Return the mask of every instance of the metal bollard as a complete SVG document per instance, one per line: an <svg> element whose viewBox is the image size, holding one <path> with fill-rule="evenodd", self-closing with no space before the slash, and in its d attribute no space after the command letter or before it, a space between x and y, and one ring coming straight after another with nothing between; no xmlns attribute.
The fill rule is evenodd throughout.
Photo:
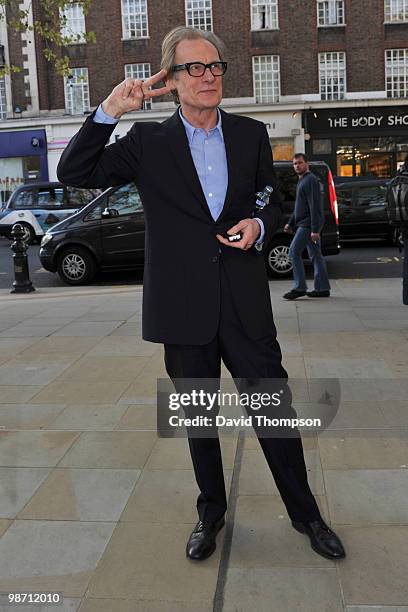
<svg viewBox="0 0 408 612"><path fill-rule="evenodd" d="M35 290L29 277L28 257L27 256L27 245L22 238L24 235L24 231L21 224L17 223L13 225L11 234L13 241L11 245L11 249L14 253L13 258L15 280L13 283L13 288L9 293L28 293Z"/></svg>

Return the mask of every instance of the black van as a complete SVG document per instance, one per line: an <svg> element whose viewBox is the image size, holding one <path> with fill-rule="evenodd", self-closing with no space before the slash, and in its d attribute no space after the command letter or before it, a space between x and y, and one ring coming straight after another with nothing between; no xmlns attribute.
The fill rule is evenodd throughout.
<svg viewBox="0 0 408 612"><path fill-rule="evenodd" d="M396 243L398 233L394 227L389 224L387 212L387 186L390 179L345 179L337 176L335 183L339 210L340 241L357 240L385 240Z"/></svg>
<svg viewBox="0 0 408 612"><path fill-rule="evenodd" d="M108 189L80 211L49 229L41 241L40 258L43 267L47 270L58 273L63 281L72 285L85 284L91 282L98 270L143 268L144 259L144 246L145 232L143 208L138 191L134 183ZM292 267L288 257L289 246L293 236L283 232L283 227L294 208L294 203L297 178L292 168L291 162L277 162L275 166L281 189L284 202L284 214L281 226L269 247L265 257L267 267L271 275L282 278L291 273ZM329 167L323 162L311 162L311 170L319 177L323 196L326 223L322 235L322 251L326 255L339 253L335 195Z"/></svg>

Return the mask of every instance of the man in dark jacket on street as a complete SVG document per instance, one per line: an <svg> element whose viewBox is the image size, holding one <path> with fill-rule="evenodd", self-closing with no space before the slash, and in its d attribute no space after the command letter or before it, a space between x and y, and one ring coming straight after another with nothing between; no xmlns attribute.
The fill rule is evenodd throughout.
<svg viewBox="0 0 408 612"><path fill-rule="evenodd" d="M319 181L315 175L310 172L306 156L300 152L293 157L293 168L299 178L296 193L295 209L284 229L287 233L295 225L297 229L291 244L289 254L293 267L294 284L293 289L284 295L285 299L292 300L305 295L312 297L330 297L330 285L327 273L326 264L321 252L320 234L324 223L324 214ZM314 268L314 290L308 293L302 254L306 247Z"/></svg>

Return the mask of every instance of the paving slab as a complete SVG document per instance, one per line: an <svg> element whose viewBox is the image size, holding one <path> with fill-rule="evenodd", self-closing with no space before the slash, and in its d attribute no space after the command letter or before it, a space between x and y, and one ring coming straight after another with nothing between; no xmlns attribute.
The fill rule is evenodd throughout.
<svg viewBox="0 0 408 612"><path fill-rule="evenodd" d="M57 468L52 471L20 513L18 518L25 519L76 521L118 521L123 510L140 475L140 470L94 469L69 469Z"/></svg>
<svg viewBox="0 0 408 612"><path fill-rule="evenodd" d="M50 468L20 468L9 467L5 468L0 468L0 518L14 518L22 509L45 480L50 472Z"/></svg>
<svg viewBox="0 0 408 612"><path fill-rule="evenodd" d="M167 524L133 522L118 524L89 584L87 597L141 599L177 602L189 602L190 606L210 600L213 596L217 581L220 552L225 530L221 531L217 538L217 551L204 563L196 564L185 557L185 546L194 524L182 523L173 524L170 530Z"/></svg>
<svg viewBox="0 0 408 612"><path fill-rule="evenodd" d="M48 427L53 430L97 431L104 430L111 430L118 426L126 410L126 406L118 404L72 404L67 406L54 417Z"/></svg>
<svg viewBox="0 0 408 612"><path fill-rule="evenodd" d="M53 467L56 465L79 436L78 432L27 431L0 431L0 466L9 467Z"/></svg>
<svg viewBox="0 0 408 612"><path fill-rule="evenodd" d="M408 468L400 469L379 469L325 470L324 477L330 515L334 523L347 525L408 524Z"/></svg>
<svg viewBox="0 0 408 612"><path fill-rule="evenodd" d="M408 565L408 525L403 526L391 526L339 527L338 531L347 546L348 555L344 562L338 564L338 571L346 605L355 605L359 604L387 606L405 606L408 601L408 583L406 579L406 569Z"/></svg>
<svg viewBox="0 0 408 612"><path fill-rule="evenodd" d="M59 467L128 469L139 469L143 468L153 448L157 438L156 432L115 431L92 432L83 432L72 447L59 464Z"/></svg>
<svg viewBox="0 0 408 612"><path fill-rule="evenodd" d="M54 521L15 520L0 540L0 591L31 590L61 592L67 597L82 597L85 592L91 576L113 533L115 523L101 522Z"/></svg>
<svg viewBox="0 0 408 612"><path fill-rule="evenodd" d="M66 404L33 404L27 403L25 404L0 404L0 429L10 430L11 429L45 429L53 422L56 416L64 410Z"/></svg>
<svg viewBox="0 0 408 612"><path fill-rule="evenodd" d="M279 495L239 495L237 502L229 567L251 568L258 567L262 568L293 567L313 567L332 568L333 562L318 555L311 549L309 539L303 535L294 530L287 515L286 509ZM329 522L326 500L323 496L317 496L317 501L324 517Z"/></svg>
<svg viewBox="0 0 408 612"><path fill-rule="evenodd" d="M299 610L303 612L343 612L341 592L335 569L317 568L229 568L227 576L223 612L247 612L254 609L258 612L277 612Z"/></svg>

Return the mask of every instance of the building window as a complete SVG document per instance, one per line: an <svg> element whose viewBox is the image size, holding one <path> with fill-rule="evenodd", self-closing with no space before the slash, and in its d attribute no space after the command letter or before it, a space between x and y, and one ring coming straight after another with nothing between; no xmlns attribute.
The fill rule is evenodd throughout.
<svg viewBox="0 0 408 612"><path fill-rule="evenodd" d="M278 0L251 0L251 30L265 30L278 29Z"/></svg>
<svg viewBox="0 0 408 612"><path fill-rule="evenodd" d="M133 64L125 64L125 78L129 78L140 79L145 80L151 76L151 70L150 63L137 63ZM151 99L144 101L144 109L147 110L152 108L152 103Z"/></svg>
<svg viewBox="0 0 408 612"><path fill-rule="evenodd" d="M320 92L322 100L340 100L344 98L346 87L346 59L345 52L331 52L327 53L319 53L319 72Z"/></svg>
<svg viewBox="0 0 408 612"><path fill-rule="evenodd" d="M344 25L345 21L344 0L317 0L318 25L323 26Z"/></svg>
<svg viewBox="0 0 408 612"><path fill-rule="evenodd" d="M1 76L3 77L0 77L0 119L6 119L7 113L7 106L6 91L5 76Z"/></svg>
<svg viewBox="0 0 408 612"><path fill-rule="evenodd" d="M385 22L408 22L408 0L385 0L384 6L384 10Z"/></svg>
<svg viewBox="0 0 408 612"><path fill-rule="evenodd" d="M148 38L148 25L147 4L147 0L122 0L122 18L123 38L127 39L130 38Z"/></svg>
<svg viewBox="0 0 408 612"><path fill-rule="evenodd" d="M186 25L194 28L212 31L212 0L185 0L186 21Z"/></svg>
<svg viewBox="0 0 408 612"><path fill-rule="evenodd" d="M275 103L279 101L280 91L280 78L279 55L265 55L261 56L253 56L253 73L254 95L257 103Z"/></svg>
<svg viewBox="0 0 408 612"><path fill-rule="evenodd" d="M65 85L65 103L67 112L71 114L82 114L90 110L88 74L88 68L83 67L81 68L75 68L71 69L71 77L64 77Z"/></svg>
<svg viewBox="0 0 408 612"><path fill-rule="evenodd" d="M408 49L393 49L389 50L386 50L385 65L385 73L387 97L393 98L408 97Z"/></svg>
<svg viewBox="0 0 408 612"><path fill-rule="evenodd" d="M75 38L77 42L81 41L86 31L85 22L85 18L82 6L78 3L73 2L66 5L60 12L61 18L65 18L65 22L62 25L61 32L62 36Z"/></svg>

